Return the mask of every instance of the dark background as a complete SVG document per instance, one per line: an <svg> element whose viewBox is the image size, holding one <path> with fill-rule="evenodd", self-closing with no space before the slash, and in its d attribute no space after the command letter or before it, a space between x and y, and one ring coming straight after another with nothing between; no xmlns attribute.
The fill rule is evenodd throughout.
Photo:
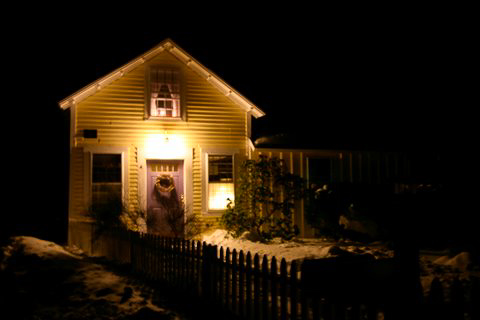
<svg viewBox="0 0 480 320"><path fill-rule="evenodd" d="M222 8L221 14L197 12L191 7L189 16L185 12L174 14L165 8L149 10L126 7L99 11L97 7L84 5L57 12L50 8L18 8L14 11L4 10L14 18L2 26L2 50L5 86L3 92L3 144L2 161L7 183L3 213L2 233L25 233L56 240L65 238L67 208L69 120L68 112L60 110L59 101L145 52L168 37L264 111L266 116L253 122L253 140L263 136L286 134L296 147L338 148L420 152L439 155L442 160L442 179L465 197L458 200L463 212L475 212L462 199L474 199L474 193L465 184L473 180L476 119L473 112L474 104L468 98L473 89L472 74L472 40L468 21L447 10L439 14L431 8L395 15L389 10L382 13L375 11L330 14L319 9L286 7L275 10L260 11L256 9ZM469 219L470 213L461 217Z"/></svg>

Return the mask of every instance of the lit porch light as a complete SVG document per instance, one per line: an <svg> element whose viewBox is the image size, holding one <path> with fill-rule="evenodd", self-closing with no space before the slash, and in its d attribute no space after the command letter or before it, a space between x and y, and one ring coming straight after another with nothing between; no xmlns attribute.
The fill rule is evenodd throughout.
<svg viewBox="0 0 480 320"><path fill-rule="evenodd" d="M184 137L180 135L176 134L168 134L165 130L165 133L161 134L153 134L147 135L145 142L145 154L147 158L152 159L181 159L185 157L186 153L186 143Z"/></svg>

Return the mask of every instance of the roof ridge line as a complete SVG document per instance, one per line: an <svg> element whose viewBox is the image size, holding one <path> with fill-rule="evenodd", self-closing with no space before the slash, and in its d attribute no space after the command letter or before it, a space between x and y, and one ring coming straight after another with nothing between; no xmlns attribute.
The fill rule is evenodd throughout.
<svg viewBox="0 0 480 320"><path fill-rule="evenodd" d="M202 64L168 37L151 49L133 59L129 62L84 87L60 101L59 105L63 110L67 109L91 95L124 75L139 65L144 63L150 60L165 49L181 62L198 74L203 77L218 90L235 103L238 104L247 111L251 112L257 118L266 114L263 111L219 77L219 76Z"/></svg>

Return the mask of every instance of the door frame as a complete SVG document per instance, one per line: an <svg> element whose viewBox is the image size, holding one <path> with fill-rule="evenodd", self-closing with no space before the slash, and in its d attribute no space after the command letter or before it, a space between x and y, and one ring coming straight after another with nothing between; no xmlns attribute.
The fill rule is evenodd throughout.
<svg viewBox="0 0 480 320"><path fill-rule="evenodd" d="M183 178L184 194L186 213L187 216L193 212L193 150L190 152L186 152L184 157L161 158L157 157L146 157L144 148L138 148L138 198L139 208L147 212L147 160L183 160Z"/></svg>
<svg viewBox="0 0 480 320"><path fill-rule="evenodd" d="M176 183L174 183L176 191L175 194L178 201L184 202L185 198L185 179L183 178L184 172L183 168L184 166L184 160L172 159L146 159L147 191L146 199L147 205L146 218L148 222L150 213L154 216L154 207L160 209L158 201L153 201L153 197L152 192L155 192L155 182L151 179L155 177L155 180L163 174L171 175ZM153 163L165 163L178 165L177 170L173 171L155 171L151 170ZM168 225L166 221L161 222L160 220L156 220L156 225L152 226L155 231L159 228L164 232L172 237L173 231L168 231ZM162 208L159 212L162 217L165 212ZM182 218L183 222L186 222L185 211ZM150 232L148 224L146 224L147 232ZM159 218L158 215L155 219Z"/></svg>

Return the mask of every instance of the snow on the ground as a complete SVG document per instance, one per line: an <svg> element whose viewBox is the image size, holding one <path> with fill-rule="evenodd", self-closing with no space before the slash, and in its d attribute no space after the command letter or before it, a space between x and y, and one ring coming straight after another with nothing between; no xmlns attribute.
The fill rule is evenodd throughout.
<svg viewBox="0 0 480 320"><path fill-rule="evenodd" d="M51 242L29 237L21 236L12 238L10 244L2 248L3 256L0 273L2 280L7 284L2 286L0 298L7 301L4 305L16 314L10 319L24 318L35 319L139 319L154 317L160 319L185 319L181 315L165 307L160 307L152 302L153 294L148 287L109 270L105 265L93 262L87 257L69 252L63 247Z"/></svg>
<svg viewBox="0 0 480 320"><path fill-rule="evenodd" d="M158 303L162 298L155 296L150 288L119 273L113 271L106 266L80 254L74 250L60 246L54 243L30 237L13 237L7 246L3 247L0 253L0 307L3 319L8 310L16 313L11 319L117 319L126 320L150 318L169 319L185 319L184 315L172 310L164 303ZM248 234L238 239L231 238L225 230L217 230L211 234L203 237L203 241L233 250L256 253L262 257L266 254L269 259L274 255L279 261L284 257L289 265L294 260L300 261L306 258L322 258L353 254L371 254L378 259L392 256L393 252L383 243L373 243L368 245L351 242L334 242L323 239L299 239L291 241L283 241L277 239L267 244L249 240ZM480 275L478 266L472 266L468 253L464 252L450 256L445 253L431 253L421 255L422 284L427 293L432 279L437 275L447 286L456 276L465 282Z"/></svg>
<svg viewBox="0 0 480 320"><path fill-rule="evenodd" d="M270 259L275 256L279 265L281 258L285 258L288 266L293 260L300 262L304 259L318 259L350 254L371 254L377 259L393 257L393 250L388 249L387 245L380 242L372 243L367 245L359 243L345 241L339 242L334 242L323 239L301 239L289 241L283 241L276 239L269 243L261 243L257 241L250 241L248 233L239 238L234 239L226 230L218 229L212 233L203 236L202 240L209 244L217 245L218 248L223 247L225 251L227 247L231 250L236 249L238 254L241 249L246 254L249 250L253 256L257 252L261 258L265 255ZM425 293L428 293L432 280L437 276L447 287L456 276L462 281L466 282L470 281L471 277L480 277L480 270L479 266L472 266L468 252L462 252L452 256L448 255L446 252L429 252L429 254L421 254L420 258L421 278L421 282Z"/></svg>
<svg viewBox="0 0 480 320"><path fill-rule="evenodd" d="M289 263L294 260L299 261L306 259L316 259L332 257L349 254L371 254L376 258L393 257L393 251L388 249L383 243L376 243L369 245L360 244L352 242L334 242L323 239L300 239L289 241L283 241L280 239L275 239L268 243L264 243L248 240L249 236L247 233L236 239L229 235L226 230L218 229L212 233L203 236L202 241L219 247L230 248L230 250L236 249L238 253L241 249L246 254L249 250L253 256L257 252L261 258L266 254L269 259L274 255L279 262L283 257Z"/></svg>

